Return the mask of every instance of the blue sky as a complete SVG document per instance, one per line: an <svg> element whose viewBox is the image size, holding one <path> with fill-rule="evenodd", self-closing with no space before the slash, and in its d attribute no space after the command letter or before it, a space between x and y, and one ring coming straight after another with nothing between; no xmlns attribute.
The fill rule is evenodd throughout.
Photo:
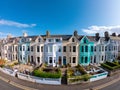
<svg viewBox="0 0 120 90"><path fill-rule="evenodd" d="M14 36L21 36L23 32L27 32L29 36L30 35L38 35L45 34L47 29L48 30L49 30L51 34L72 34L74 30L77 30L79 34L92 35L97 32L101 33L101 35L104 31L108 31L111 33L113 32L120 33L120 0L0 0L0 37L4 37L8 34L10 33L11 34Z"/></svg>

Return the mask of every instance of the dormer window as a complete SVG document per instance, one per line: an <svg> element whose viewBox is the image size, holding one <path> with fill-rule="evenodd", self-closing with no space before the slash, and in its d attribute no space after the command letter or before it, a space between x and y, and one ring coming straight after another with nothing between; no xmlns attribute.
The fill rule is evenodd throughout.
<svg viewBox="0 0 120 90"><path fill-rule="evenodd" d="M38 42L41 42L41 39L39 37Z"/></svg>
<svg viewBox="0 0 120 90"><path fill-rule="evenodd" d="M85 44L87 41L85 37L84 42Z"/></svg>
<svg viewBox="0 0 120 90"><path fill-rule="evenodd" d="M53 40L49 39L47 40L50 42Z"/></svg>
<svg viewBox="0 0 120 90"><path fill-rule="evenodd" d="M56 42L60 42L60 39L56 39Z"/></svg>
<svg viewBox="0 0 120 90"><path fill-rule="evenodd" d="M48 42L53 42L53 39L48 39Z"/></svg>
<svg viewBox="0 0 120 90"><path fill-rule="evenodd" d="M23 42L24 42L24 39L20 40Z"/></svg>
<svg viewBox="0 0 120 90"><path fill-rule="evenodd" d="M76 39L72 38L72 42L75 42L75 40Z"/></svg>

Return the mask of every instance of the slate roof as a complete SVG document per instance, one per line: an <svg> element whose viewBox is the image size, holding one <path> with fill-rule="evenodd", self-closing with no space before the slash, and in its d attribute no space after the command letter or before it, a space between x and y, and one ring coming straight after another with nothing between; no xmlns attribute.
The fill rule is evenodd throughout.
<svg viewBox="0 0 120 90"><path fill-rule="evenodd" d="M35 41L38 36L28 36L24 37L21 37L25 39L31 38L32 40L30 41Z"/></svg>
<svg viewBox="0 0 120 90"><path fill-rule="evenodd" d="M95 36L87 36L87 38L91 41L95 42Z"/></svg>
<svg viewBox="0 0 120 90"><path fill-rule="evenodd" d="M110 39L116 40L120 40L120 37L116 36L110 36Z"/></svg>
<svg viewBox="0 0 120 90"><path fill-rule="evenodd" d="M48 37L45 35L41 35L41 38L42 36L44 40L47 38L52 38L59 37L63 37L61 38L65 41L69 40L72 36L73 35L51 35Z"/></svg>
<svg viewBox="0 0 120 90"><path fill-rule="evenodd" d="M38 35L33 35L35 36L29 36L25 37L19 36L21 37L13 37L8 39L7 42L8 43L13 43L14 40L16 44L18 41L19 43L19 39L22 38L31 38L32 40L30 41L35 41L37 39ZM63 41L67 41L74 35L51 35L48 37L45 35L40 35L45 41L47 37L48 38L53 38L58 37L62 37ZM97 42L95 40L95 36L87 36L87 37L90 41ZM114 37L116 36L110 36L110 39L119 40L120 40L120 37L116 37L118 36ZM76 38L80 41L84 36L82 35L78 35ZM103 37L99 37L102 38L103 41L104 37Z"/></svg>

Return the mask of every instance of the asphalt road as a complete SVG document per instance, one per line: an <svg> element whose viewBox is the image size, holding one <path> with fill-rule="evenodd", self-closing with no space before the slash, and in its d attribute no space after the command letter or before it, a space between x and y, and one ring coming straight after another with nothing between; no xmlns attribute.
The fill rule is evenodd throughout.
<svg viewBox="0 0 120 90"><path fill-rule="evenodd" d="M120 90L120 81L119 81L115 83L102 89L100 90Z"/></svg>
<svg viewBox="0 0 120 90"><path fill-rule="evenodd" d="M23 90L21 89L20 89L11 85L8 83L1 80L0 81L0 90Z"/></svg>

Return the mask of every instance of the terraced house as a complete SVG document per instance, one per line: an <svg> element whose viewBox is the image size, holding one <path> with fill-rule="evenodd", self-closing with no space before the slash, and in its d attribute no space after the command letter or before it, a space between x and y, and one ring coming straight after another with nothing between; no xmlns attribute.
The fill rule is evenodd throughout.
<svg viewBox="0 0 120 90"><path fill-rule="evenodd" d="M32 41L30 43L30 48L29 46L30 50L30 54L28 56L31 64L35 64L34 65L38 66L44 62L44 54L45 56L44 51L44 39L40 36L35 36L31 37L32 39Z"/></svg>
<svg viewBox="0 0 120 90"><path fill-rule="evenodd" d="M96 65L100 65L100 63L103 63L107 61L113 61L119 56L120 46L120 37L114 34L113 33L111 37L108 32L106 32L104 33L104 37L100 37L98 32L95 36L88 36L78 35L77 31L73 31L75 32L71 35L51 35L49 31L48 32L47 30L46 35L33 36L29 36L25 33L20 37L12 37L10 36L5 39L1 39L0 42L0 58L11 61L13 60L17 60L21 63L25 64L30 63L35 66L38 66L42 64L42 63L46 63L49 66L53 66L53 67L57 66L61 66L69 64L73 67L79 64L85 66L89 65L90 64Z"/></svg>
<svg viewBox="0 0 120 90"><path fill-rule="evenodd" d="M29 57L30 51L30 42L31 42L33 38L31 36L27 36L26 32L25 34L24 32L23 37L21 37L20 41L19 39L18 48L18 52L19 60L18 58L19 62L20 62L24 64L27 64L29 62L30 56Z"/></svg>
<svg viewBox="0 0 120 90"><path fill-rule="evenodd" d="M13 61L14 60L18 60L18 43L20 38L18 37L11 37L11 35L8 35L6 39L1 40L0 49L0 58L3 59Z"/></svg>
<svg viewBox="0 0 120 90"><path fill-rule="evenodd" d="M79 64L84 65L82 66L86 66L90 64L90 61L91 63L93 58L94 52L93 54L94 50L93 52L94 48L93 50L94 46L94 42L90 41L91 37L89 40L87 36L85 36L80 40L79 53Z"/></svg>

